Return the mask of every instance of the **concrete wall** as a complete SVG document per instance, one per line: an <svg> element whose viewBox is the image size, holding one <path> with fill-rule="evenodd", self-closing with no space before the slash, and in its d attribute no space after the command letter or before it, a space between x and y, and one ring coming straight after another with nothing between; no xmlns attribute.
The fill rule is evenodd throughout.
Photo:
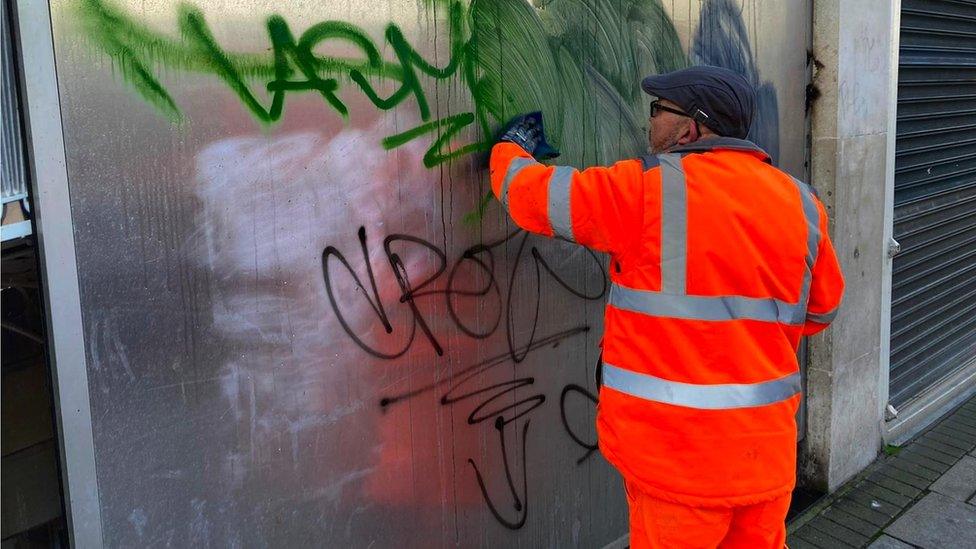
<svg viewBox="0 0 976 549"><path fill-rule="evenodd" d="M890 289L890 266L886 243L891 231L885 213L890 210L891 192L889 139L894 131L895 101L893 71L897 71L897 3L886 0L829 0L814 2L813 52L817 62L813 82L820 94L812 111L811 180L832 217L831 234L848 284L842 309L831 329L811 339L808 372L808 431L801 454L801 483L832 491L875 459L881 447L883 414L887 392L886 327L881 312L890 297L885 291L885 279Z"/></svg>

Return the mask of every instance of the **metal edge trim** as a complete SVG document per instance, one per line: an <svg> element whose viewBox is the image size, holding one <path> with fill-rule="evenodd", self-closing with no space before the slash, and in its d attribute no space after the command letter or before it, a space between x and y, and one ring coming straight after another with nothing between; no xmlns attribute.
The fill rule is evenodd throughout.
<svg viewBox="0 0 976 549"><path fill-rule="evenodd" d="M16 37L31 37L20 43L20 67L24 90L25 116L28 138L30 183L35 207L34 216L44 288L45 316L57 422L65 510L71 545L79 547L102 547L103 540L90 404L90 399L76 258L55 56L51 13L48 2L17 0L12 18L17 30Z"/></svg>
<svg viewBox="0 0 976 549"><path fill-rule="evenodd" d="M897 134L897 96L899 80L899 59L900 33L894 31L900 29L901 0L894 0L891 4L890 27L892 29L889 46L889 80L888 85L889 95L887 108L888 118L887 126L884 192L883 217L883 242L887 243L893 240L895 165L895 158ZM882 254L880 289L880 365L878 378L880 397L878 401L878 417L883 418L890 396L891 309L892 304L893 264L893 257L888 254Z"/></svg>

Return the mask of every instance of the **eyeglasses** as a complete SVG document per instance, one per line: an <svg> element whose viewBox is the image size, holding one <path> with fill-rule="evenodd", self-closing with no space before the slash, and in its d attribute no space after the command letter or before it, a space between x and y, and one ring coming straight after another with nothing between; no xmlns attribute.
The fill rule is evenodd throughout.
<svg viewBox="0 0 976 549"><path fill-rule="evenodd" d="M691 115L680 110L668 107L660 104L660 99L650 102L650 118L653 118L661 111L667 112L682 116L691 118Z"/></svg>

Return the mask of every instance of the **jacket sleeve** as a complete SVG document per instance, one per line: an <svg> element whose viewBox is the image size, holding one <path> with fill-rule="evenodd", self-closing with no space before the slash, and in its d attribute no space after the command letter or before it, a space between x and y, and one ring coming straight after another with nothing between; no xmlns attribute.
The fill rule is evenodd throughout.
<svg viewBox="0 0 976 549"><path fill-rule="evenodd" d="M844 290L844 280L836 254L828 233L828 216L821 202L816 200L820 218L820 231L821 237L816 261L812 270L812 279L805 323L803 331L804 335L813 335L827 328L835 317L841 302Z"/></svg>
<svg viewBox="0 0 976 549"><path fill-rule="evenodd" d="M642 229L644 201L642 163L638 160L622 161L611 167L595 167L580 171L567 166L549 166L538 163L522 148L512 143L503 142L495 145L491 152L490 173L493 192L505 207L516 224L528 231L550 237L558 237L600 251L617 255L622 253L639 238Z"/></svg>

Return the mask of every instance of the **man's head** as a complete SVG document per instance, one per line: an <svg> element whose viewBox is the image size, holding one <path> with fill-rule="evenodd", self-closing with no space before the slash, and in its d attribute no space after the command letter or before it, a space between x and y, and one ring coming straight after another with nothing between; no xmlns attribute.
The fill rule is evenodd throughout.
<svg viewBox="0 0 976 549"><path fill-rule="evenodd" d="M699 66L663 74L646 77L641 84L644 91L655 98L651 105L649 133L649 141L653 153L659 153L678 145L688 144L707 137L722 136L745 138L748 134L754 114L756 99L755 88L743 77L726 69L708 66Z"/></svg>
<svg viewBox="0 0 976 549"><path fill-rule="evenodd" d="M661 153L675 146L688 144L703 138L718 135L704 125L697 121L680 106L674 102L661 98L652 100L649 111L649 117L648 137L652 153Z"/></svg>

